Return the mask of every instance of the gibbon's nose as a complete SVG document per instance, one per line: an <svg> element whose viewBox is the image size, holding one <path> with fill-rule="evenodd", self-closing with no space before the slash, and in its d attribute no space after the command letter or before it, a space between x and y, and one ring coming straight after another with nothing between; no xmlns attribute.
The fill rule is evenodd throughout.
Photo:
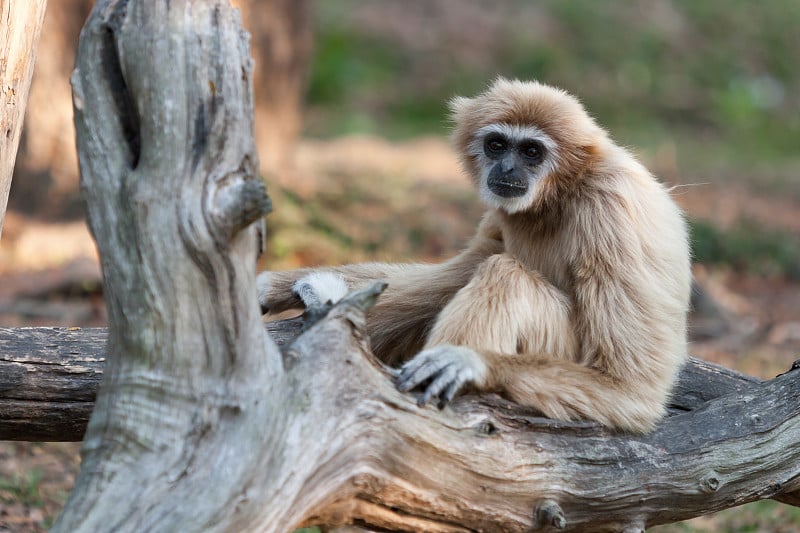
<svg viewBox="0 0 800 533"><path fill-rule="evenodd" d="M499 162L500 167L502 174L509 174L515 171L515 166L516 168L515 162L512 158L508 157Z"/></svg>
<svg viewBox="0 0 800 533"><path fill-rule="evenodd" d="M528 185L523 172L520 171L518 167L512 164L508 166L503 162L496 164L491 171L487 181L487 186L492 193L504 198L510 198L522 196L527 192Z"/></svg>

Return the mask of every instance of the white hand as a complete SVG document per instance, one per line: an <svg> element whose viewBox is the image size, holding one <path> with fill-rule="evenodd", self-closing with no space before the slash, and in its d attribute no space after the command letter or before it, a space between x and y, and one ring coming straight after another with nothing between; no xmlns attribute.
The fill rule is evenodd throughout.
<svg viewBox="0 0 800 533"><path fill-rule="evenodd" d="M313 272L296 281L292 289L295 294L302 300L306 308L310 308L321 307L327 304L334 304L346 296L349 291L347 284L343 277L337 273L321 271L319 272Z"/></svg>
<svg viewBox="0 0 800 533"><path fill-rule="evenodd" d="M426 349L421 352L401 368L397 386L400 391L407 392L430 380L423 395L417 400L420 406L424 405L434 397L439 397L438 405L441 410L465 384L474 383L479 385L485 382L488 371L485 363L479 354L467 347L447 344Z"/></svg>

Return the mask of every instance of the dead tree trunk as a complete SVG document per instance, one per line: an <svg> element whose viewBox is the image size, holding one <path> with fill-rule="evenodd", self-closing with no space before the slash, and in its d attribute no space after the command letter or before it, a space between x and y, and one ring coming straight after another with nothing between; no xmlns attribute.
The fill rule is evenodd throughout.
<svg viewBox="0 0 800 533"><path fill-rule="evenodd" d="M0 233L1 235L12 177L36 54L36 49L45 13L46 0L7 1L3 0L0 4Z"/></svg>
<svg viewBox="0 0 800 533"><path fill-rule="evenodd" d="M567 424L538 418L496 398L461 398L445 411L418 408L410 395L399 393L369 350L363 314L379 290L352 295L281 351L263 329L255 296L254 263L259 244L254 222L267 210L267 197L255 170L252 130L251 62L237 16L223 0L99 0L82 34L73 85L80 165L91 227L101 253L110 326L105 372L84 440L82 471L54 531L286 531L303 524L356 524L400 531L525 531L543 529L630 531L800 489L800 373L792 373L710 402L696 410L668 418L651 436L614 435L592 424Z"/></svg>

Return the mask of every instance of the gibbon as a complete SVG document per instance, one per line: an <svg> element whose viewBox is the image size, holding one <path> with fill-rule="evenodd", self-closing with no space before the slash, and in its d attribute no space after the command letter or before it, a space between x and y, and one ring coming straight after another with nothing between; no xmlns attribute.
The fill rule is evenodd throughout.
<svg viewBox="0 0 800 533"><path fill-rule="evenodd" d="M419 406L435 400L441 408L462 390L491 391L559 420L591 419L607 427L639 433L650 431L663 415L671 389L687 353L686 323L691 281L689 245L684 217L668 192L629 152L615 144L572 95L542 83L500 79L475 98L458 97L451 101L454 145L487 210L466 250L442 264L357 264L329 268L260 273L257 282L261 306L272 313L337 300L349 291L383 279L389 286L366 317L374 353L388 365L397 366L397 386L402 392L420 388Z"/></svg>

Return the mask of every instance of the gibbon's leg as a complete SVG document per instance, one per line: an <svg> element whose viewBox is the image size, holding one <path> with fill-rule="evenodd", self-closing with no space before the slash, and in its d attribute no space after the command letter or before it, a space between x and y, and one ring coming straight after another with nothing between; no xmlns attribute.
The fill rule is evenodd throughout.
<svg viewBox="0 0 800 533"><path fill-rule="evenodd" d="M424 385L419 402L421 406L437 397L441 408L463 387L470 386L482 391L497 392L515 402L536 408L546 416L557 419L593 419L606 426L640 432L648 431L663 414L664 397L668 388L640 384L635 386L598 369L585 366L574 361L577 347L570 318L570 303L566 296L536 273L527 271L515 260L506 255L489 257L477 270L475 276L445 307L430 334L423 351L402 367L397 387L404 392ZM651 391L646 395L635 391Z"/></svg>
<svg viewBox="0 0 800 533"><path fill-rule="evenodd" d="M555 358L572 358L575 351L575 341L570 316L570 303L567 297L543 278L539 273L527 270L520 262L505 253L489 257L477 268L474 276L466 286L461 289L439 315L425 343L425 349L403 367L398 385L401 390L409 390L438 374L420 399L421 406L438 395L441 407L450 400L461 387L469 383L480 384L488 369L485 362L476 350L507 354L510 359L521 353L546 353Z"/></svg>
<svg viewBox="0 0 800 533"><path fill-rule="evenodd" d="M570 320L571 305L568 297L537 272L526 269L518 260L507 254L498 254L488 258L476 269L475 274L468 284L459 291L438 317L425 344L426 348L444 344L462 345L475 349L484 349L508 354L527 353L545 353L555 358L565 359L573 357L575 346L573 327Z"/></svg>
<svg viewBox="0 0 800 533"><path fill-rule="evenodd" d="M484 388L495 391L520 404L532 406L550 418L565 420L592 419L607 427L642 433L652 430L655 425L665 414L665 404L669 388L651 384L634 383L613 376L599 369L568 361L555 360L528 355L516 358L509 358L500 354L483 352L481 356L489 369L484 378Z"/></svg>

